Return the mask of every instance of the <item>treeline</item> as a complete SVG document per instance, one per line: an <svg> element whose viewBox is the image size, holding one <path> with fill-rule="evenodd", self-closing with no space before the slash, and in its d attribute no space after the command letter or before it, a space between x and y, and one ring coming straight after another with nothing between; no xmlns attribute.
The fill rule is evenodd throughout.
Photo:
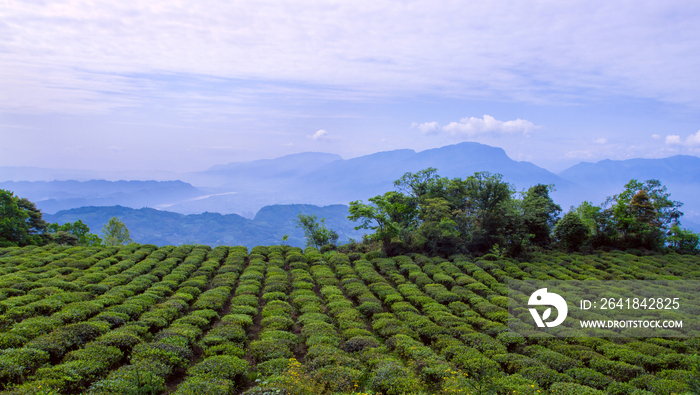
<svg viewBox="0 0 700 395"><path fill-rule="evenodd" d="M668 248L687 253L696 253L698 249L698 234L680 228L681 202L671 200L666 188L657 180L639 181L631 180L620 194L614 195L598 206L586 201L562 215L563 209L552 200L553 185L538 184L525 191L518 192L498 174L480 171L465 179L441 177L433 167L414 173L407 173L394 183L396 189L369 199L368 204L361 201L351 201L349 219L360 222L357 228L375 231L364 242L369 243L380 243L385 252L390 255L414 251L446 255L457 253L491 253L519 256L535 249L561 248L568 251L602 249L627 249L661 250Z"/></svg>
<svg viewBox="0 0 700 395"><path fill-rule="evenodd" d="M44 220L41 212L34 203L25 198L19 198L11 191L0 189L0 247L22 247L32 245L39 246L54 243L62 245L83 246L93 246L106 245L110 246L127 244L134 241L129 237L129 232L125 225L114 216L102 229L102 238L90 232L90 228L80 220L60 225L56 223L49 223Z"/></svg>

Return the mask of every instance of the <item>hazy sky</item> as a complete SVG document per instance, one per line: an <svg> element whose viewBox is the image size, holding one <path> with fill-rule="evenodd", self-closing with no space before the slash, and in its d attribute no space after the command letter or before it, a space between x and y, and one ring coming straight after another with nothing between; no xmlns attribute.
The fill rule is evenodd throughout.
<svg viewBox="0 0 700 395"><path fill-rule="evenodd" d="M304 151L333 152L347 158L398 148L426 149L464 141L475 141L504 148L509 155L557 171L578 162L639 157L663 157L679 154L700 155L700 1L687 1L377 1L315 2L293 1L56 1L8 0L0 3L0 165L88 169L200 170L219 163L274 157Z"/></svg>

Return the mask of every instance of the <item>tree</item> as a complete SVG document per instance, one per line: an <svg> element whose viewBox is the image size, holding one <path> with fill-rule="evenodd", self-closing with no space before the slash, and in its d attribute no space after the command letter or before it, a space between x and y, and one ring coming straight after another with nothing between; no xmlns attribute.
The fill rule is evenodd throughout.
<svg viewBox="0 0 700 395"><path fill-rule="evenodd" d="M107 224L104 225L102 229L102 236L104 240L104 244L108 246L115 246L128 244L134 242L130 237L129 232L125 224L116 217L112 217Z"/></svg>
<svg viewBox="0 0 700 395"><path fill-rule="evenodd" d="M333 230L328 229L324 224L326 218L323 218L317 221L317 215L307 215L299 213L295 222L297 226L302 228L304 232L308 246L313 246L320 249L322 246L329 245L336 245L339 237L339 235Z"/></svg>
<svg viewBox="0 0 700 395"><path fill-rule="evenodd" d="M613 245L614 241L618 234L617 228L613 218L613 212L611 208L604 209L600 206L594 206L591 202L585 201L575 208L576 213L589 230L589 243L594 248Z"/></svg>
<svg viewBox="0 0 700 395"><path fill-rule="evenodd" d="M536 245L543 246L549 245L551 232L557 222L559 214L562 210L560 206L555 203L548 194L554 190L552 185L537 184L524 193L522 204L524 225L528 234L532 235L531 242Z"/></svg>
<svg viewBox="0 0 700 395"><path fill-rule="evenodd" d="M417 223L418 216L418 212L416 208L415 199L400 192L391 191L382 195L378 195L369 199L370 204L366 204L361 201L354 201L350 202L348 219L361 222L355 229L367 229L375 231L372 237L381 241L385 252L388 252L393 238L403 236L404 240L414 230Z"/></svg>
<svg viewBox="0 0 700 395"><path fill-rule="evenodd" d="M578 251L587 241L591 230L575 211L569 211L563 218L559 220L554 228L553 234L562 247L570 251Z"/></svg>
<svg viewBox="0 0 700 395"><path fill-rule="evenodd" d="M420 218L422 222L418 230L418 243L423 245L430 253L447 253L455 251L460 241L456 222L452 219L452 215L448 201L443 198L427 198L422 200Z"/></svg>
<svg viewBox="0 0 700 395"><path fill-rule="evenodd" d="M620 242L622 247L633 248L643 247L649 249L659 248L663 245L666 232L672 224L677 224L683 214L679 209L683 203L676 201L672 201L666 187L661 184L659 180L648 180L642 183L632 178L625 186L625 190L619 194L607 199L606 203L611 204L614 219L621 237Z"/></svg>
<svg viewBox="0 0 700 395"><path fill-rule="evenodd" d="M667 241L670 247L681 253L688 253L693 254L699 252L698 245L700 239L700 235L689 230L681 229L678 224L675 224L670 228Z"/></svg>
<svg viewBox="0 0 700 395"><path fill-rule="evenodd" d="M463 232L469 239L469 250L488 251L496 244L508 245L507 232L509 220L516 217L513 202L513 196L515 192L512 185L502 181L502 174L493 175L488 172L478 172L465 180L465 188L464 192L465 198L464 205L458 212L458 224L462 223Z"/></svg>
<svg viewBox="0 0 700 395"><path fill-rule="evenodd" d="M26 199L14 196L13 192L0 189L0 247L9 246L44 245L47 239L42 235L46 228L46 223L42 218L41 212L33 203Z"/></svg>
<svg viewBox="0 0 700 395"><path fill-rule="evenodd" d="M73 235L76 239L75 243L78 245L87 246L97 246L101 245L102 241L97 235L90 233L90 228L80 219L73 223L68 222L62 225L55 223L49 224L47 228L48 231L56 236L62 232ZM58 239L54 236L54 240L60 244L66 244L72 242L72 238L63 237ZM62 242L61 240L66 240L66 242Z"/></svg>

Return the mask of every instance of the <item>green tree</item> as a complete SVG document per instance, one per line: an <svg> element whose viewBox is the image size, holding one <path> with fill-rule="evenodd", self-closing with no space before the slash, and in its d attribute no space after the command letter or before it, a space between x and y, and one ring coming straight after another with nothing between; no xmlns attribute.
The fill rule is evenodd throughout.
<svg viewBox="0 0 700 395"><path fill-rule="evenodd" d="M513 204L513 197L515 192L513 186L503 181L501 174L492 174L488 172L478 172L466 179L464 194L466 198L461 209L457 213L457 222L462 224L463 232L469 239L469 249L476 251L489 251L495 244L508 245L507 237L509 225L512 230L518 226L513 226L512 219L517 217L517 211Z"/></svg>
<svg viewBox="0 0 700 395"><path fill-rule="evenodd" d="M58 233L63 232L68 233L76 237L76 244L84 246L97 246L101 245L102 241L97 235L90 233L90 228L80 219L73 223L68 222L62 225L54 223L48 225L48 230L50 233L58 235ZM67 242L73 239L63 237ZM59 244L65 244L67 243L61 242L54 238Z"/></svg>
<svg viewBox="0 0 700 395"><path fill-rule="evenodd" d="M454 252L460 243L459 233L456 223L452 217L449 202L443 198L427 198L422 200L420 215L421 224L418 230L417 242L430 252L436 254L444 254Z"/></svg>
<svg viewBox="0 0 700 395"><path fill-rule="evenodd" d="M526 191L522 200L523 222L528 234L532 235L531 242L536 245L544 247L550 244L550 235L558 219L559 214L562 210L560 206L555 203L549 195L553 190L553 185L537 184Z"/></svg>
<svg viewBox="0 0 700 395"><path fill-rule="evenodd" d="M15 246L38 245L45 244L46 240L43 234L46 229L47 224L42 218L41 212L33 203L26 199L14 196L13 192L0 189L0 246Z"/></svg>
<svg viewBox="0 0 700 395"><path fill-rule="evenodd" d="M672 201L666 187L661 184L659 180L648 180L642 183L634 179L626 184L623 192L607 199L606 203L611 204L614 219L620 235L620 247L635 248L643 247L649 249L659 248L663 245L666 233L671 225L678 222L683 213L679 209L683 203L676 201Z"/></svg>
<svg viewBox="0 0 700 395"><path fill-rule="evenodd" d="M613 216L613 212L611 208L604 209L600 206L594 206L591 202L585 201L575 208L576 213L589 230L589 244L594 248L613 245L618 234L617 228Z"/></svg>
<svg viewBox="0 0 700 395"><path fill-rule="evenodd" d="M670 247L681 253L695 254L699 252L698 245L700 239L700 235L689 230L683 229L677 224L675 224L670 228L667 240Z"/></svg>
<svg viewBox="0 0 700 395"><path fill-rule="evenodd" d="M555 238L560 244L564 248L570 251L578 251L589 239L590 229L578 214L574 211L570 211L561 219L557 222L553 232Z"/></svg>
<svg viewBox="0 0 700 395"><path fill-rule="evenodd" d="M370 204L366 204L361 201L354 201L350 202L349 209L350 215L347 217L352 221L360 221L360 224L355 229L366 229L375 231L372 237L381 241L384 251L388 253L393 238L397 237L405 240L415 228L418 217L418 213L415 203L415 199L400 192L391 191L382 195L378 195L369 199Z"/></svg>
<svg viewBox="0 0 700 395"><path fill-rule="evenodd" d="M116 217L112 217L102 228L102 237L104 240L104 244L108 246L115 246L128 244L134 242L130 237L129 232L125 224Z"/></svg>
<svg viewBox="0 0 700 395"><path fill-rule="evenodd" d="M304 232L308 246L313 246L320 249L322 247L326 245L336 245L338 240L339 236L335 231L327 228L324 223L325 221L325 217L318 220L316 215L307 215L299 213L295 222Z"/></svg>

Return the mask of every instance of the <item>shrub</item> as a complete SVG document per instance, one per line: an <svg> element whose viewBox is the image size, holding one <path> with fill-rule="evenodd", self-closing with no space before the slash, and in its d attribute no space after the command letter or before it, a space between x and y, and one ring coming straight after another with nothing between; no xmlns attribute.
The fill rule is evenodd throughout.
<svg viewBox="0 0 700 395"><path fill-rule="evenodd" d="M568 357L562 354L537 345L525 348L525 353L533 358L541 361L551 368L561 372L569 369L581 367L582 363L579 361Z"/></svg>
<svg viewBox="0 0 700 395"><path fill-rule="evenodd" d="M256 370L262 377L266 377L274 375L278 375L284 372L287 368L289 364L289 358L276 358L263 362L256 365Z"/></svg>
<svg viewBox="0 0 700 395"><path fill-rule="evenodd" d="M365 302L358 306L358 310L364 315L370 318L373 314L378 313L383 311L383 310L380 303L376 302Z"/></svg>
<svg viewBox="0 0 700 395"><path fill-rule="evenodd" d="M192 377L187 377L185 381L178 385L177 390L173 393L176 395L230 395L235 393L236 387L235 383L233 381L225 379L221 379L213 377L191 376Z"/></svg>
<svg viewBox="0 0 700 395"><path fill-rule="evenodd" d="M283 342L273 339L267 339L265 340L257 340L250 343L249 348L249 354L257 363L266 361L277 358L291 358L293 354L287 345Z"/></svg>
<svg viewBox="0 0 700 395"><path fill-rule="evenodd" d="M212 356L205 359L188 370L189 375L207 377L217 379L226 379L234 381L241 379L249 367L248 362L237 357L228 355L219 355L215 356Z"/></svg>
<svg viewBox="0 0 700 395"><path fill-rule="evenodd" d="M571 382L574 380L567 375L558 372L552 369L544 367L529 367L531 368L526 368L519 372L523 377L534 381L543 388L548 389L552 384L560 382Z"/></svg>
<svg viewBox="0 0 700 395"><path fill-rule="evenodd" d="M163 373L170 371L167 367L157 362L146 365L136 364L124 366L109 375L107 379L97 382L92 385L87 393L93 395L134 394L134 389L138 389L138 395L155 395L160 393L165 389L164 382Z"/></svg>
<svg viewBox="0 0 700 395"><path fill-rule="evenodd" d="M201 343L206 346L212 346L227 342L243 343L247 340L247 336L243 328L239 325L228 323L223 323L210 331L202 338Z"/></svg>
<svg viewBox="0 0 700 395"><path fill-rule="evenodd" d="M565 372L568 376L572 377L576 383L601 390L606 388L614 381L609 377L604 375L594 370L587 368L573 368L575 369L570 369Z"/></svg>
<svg viewBox="0 0 700 395"><path fill-rule="evenodd" d="M355 390L362 377L362 372L359 370L343 366L328 366L317 370L313 373L312 378L320 384L325 386L326 390L334 392L349 392Z"/></svg>
<svg viewBox="0 0 700 395"><path fill-rule="evenodd" d="M262 295L262 298L266 303L275 300L285 301L288 297L286 293L282 292L269 292Z"/></svg>
<svg viewBox="0 0 700 395"><path fill-rule="evenodd" d="M207 357L217 355L226 355L235 356L241 358L245 355L245 351L240 347L232 343L228 342L210 347L207 347L204 351L204 355Z"/></svg>
<svg viewBox="0 0 700 395"><path fill-rule="evenodd" d="M612 361L604 359L593 359L589 362L589 366L593 369L618 381L627 382L636 377L644 373L644 370L640 367L623 362L617 361Z"/></svg>
<svg viewBox="0 0 700 395"><path fill-rule="evenodd" d="M375 338L368 336L356 336L351 338L346 341L344 347L345 351L350 352L357 352L362 351L366 348L371 347L377 347L381 345Z"/></svg>
<svg viewBox="0 0 700 395"><path fill-rule="evenodd" d="M166 366L173 367L185 368L190 360L193 356L192 351L186 347L163 343L142 343L135 346L131 357L133 361L142 361L147 364L154 362L160 363Z"/></svg>
<svg viewBox="0 0 700 395"><path fill-rule="evenodd" d="M523 355L512 353L508 353L506 354L497 354L492 357L494 361L499 363L504 371L510 374L518 373L525 368L532 367L546 367L542 362Z"/></svg>
<svg viewBox="0 0 700 395"><path fill-rule="evenodd" d="M573 383L564 383L560 382L552 385L550 389L551 394L556 395L605 395L607 392L600 391L587 386Z"/></svg>
<svg viewBox="0 0 700 395"><path fill-rule="evenodd" d="M686 382L680 382L670 379L661 379L652 375L646 374L629 381L632 386L657 394L666 395L687 393L688 389L688 386Z"/></svg>
<svg viewBox="0 0 700 395"><path fill-rule="evenodd" d="M38 368L49 361L49 353L47 352L31 348L20 348L18 349L10 349L0 350L0 384L16 383L29 376Z"/></svg>
<svg viewBox="0 0 700 395"><path fill-rule="evenodd" d="M422 390L420 383L413 373L398 362L393 360L385 360L377 363L373 368L367 383L367 388L373 391L379 391L384 394L389 395L398 395L408 393L418 392Z"/></svg>

